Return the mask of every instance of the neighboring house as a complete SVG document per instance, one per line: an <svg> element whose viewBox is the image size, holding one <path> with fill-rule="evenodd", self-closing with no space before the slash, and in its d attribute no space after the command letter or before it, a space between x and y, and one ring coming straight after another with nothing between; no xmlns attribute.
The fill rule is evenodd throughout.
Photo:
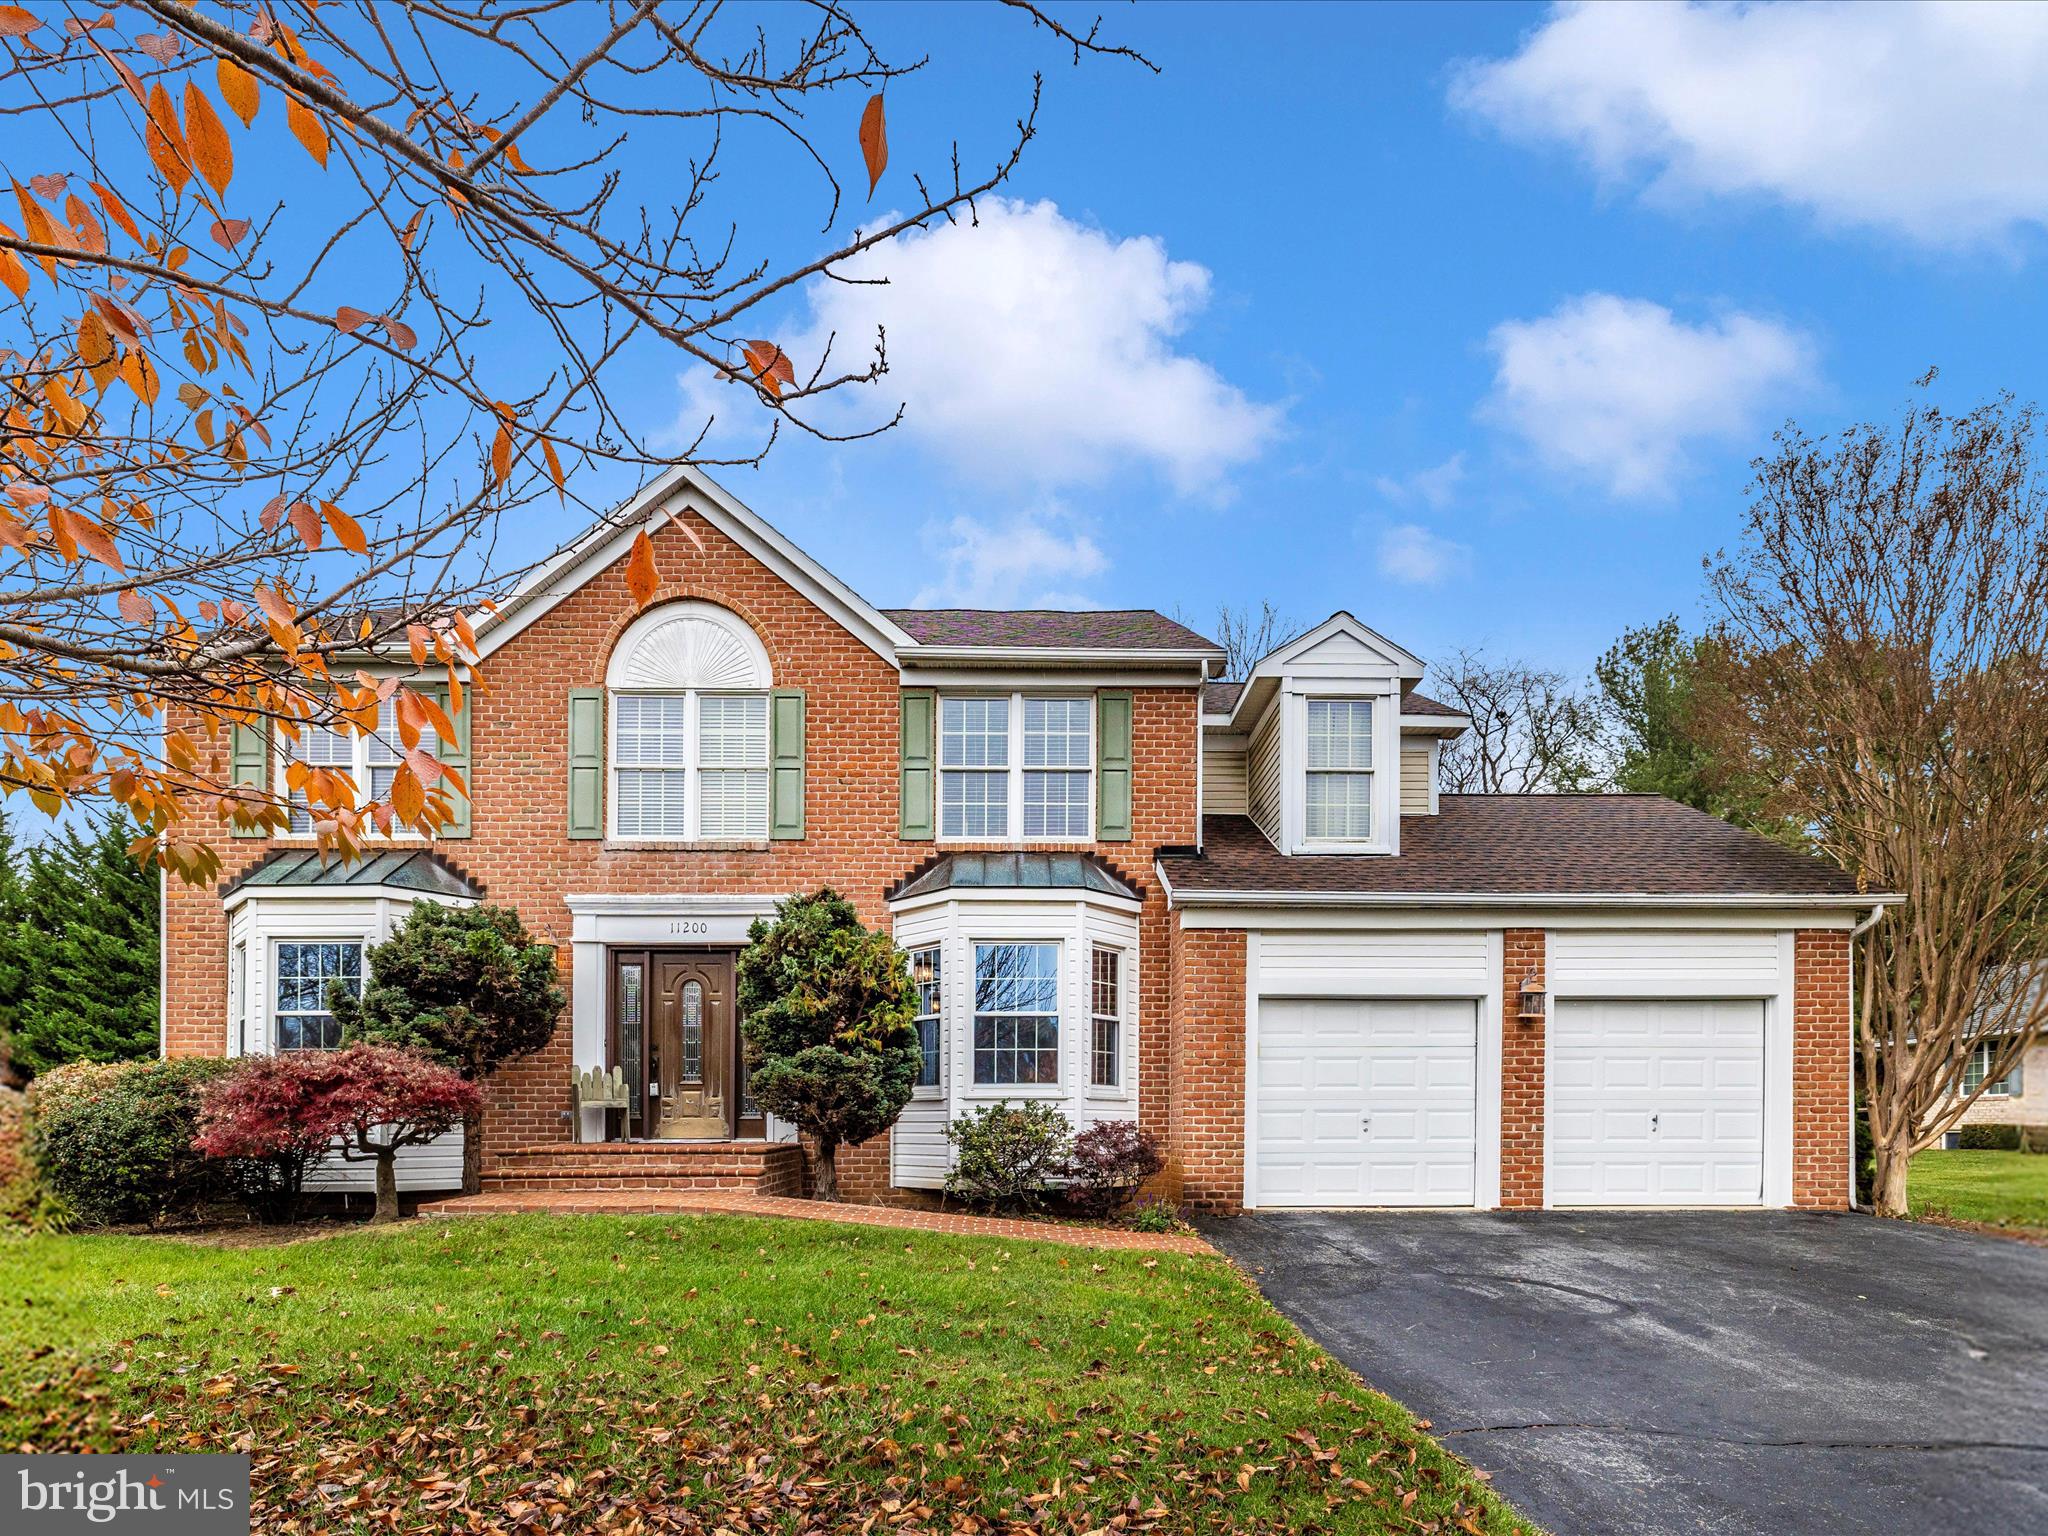
<svg viewBox="0 0 2048 1536"><path fill-rule="evenodd" d="M548 563L478 632L487 687L468 691L457 752L474 796L460 823L432 845L406 839L354 866L323 865L302 837L250 842L219 888L167 890L164 1042L170 1055L317 1048L334 1043L324 981L360 977L363 953L416 899L505 902L556 945L572 1004L553 1043L492 1081L486 1176L498 1188L634 1187L677 1180L791 1188L801 1174L788 1132L747 1101L736 1028L733 965L749 925L789 894L832 884L906 949L919 990L924 1079L894 1132L840 1156L851 1198L898 1199L943 1183L948 1119L989 1100L1049 1100L1076 1122L1135 1117L1165 1142L1167 1192L1195 1206L1845 1205L1850 1195L1849 930L1874 904L1837 870L1658 797L1439 796L1436 755L1468 722L1417 692L1423 661L1341 612L1224 684L1218 647L1155 612L876 610L700 473L680 469ZM596 1148L600 1114L569 1124L573 1069L620 1066L632 1086L627 1141ZM387 748L317 734L298 750L376 783ZM633 531L648 528L666 587L636 612L622 574ZM240 731L233 771L250 784L281 771L277 745ZM407 1166L409 1188L449 1182L457 1159L436 1146Z"/></svg>
<svg viewBox="0 0 2048 1536"><path fill-rule="evenodd" d="M1962 1114L1957 1125L1982 1124L2048 1126L2048 1039L2041 1039L2026 1048L2018 1064L1994 1082ZM1971 1058L1965 1066L1961 1088L1966 1094L1977 1089L1990 1075L1998 1041L1983 1038L1973 1045ZM2041 991L2048 983L2048 968L2036 966L2029 971L2016 969L2001 974L2026 977L2030 1008L2038 1007ZM1953 1130L1943 1138L1946 1145L1954 1145L1957 1138Z"/></svg>

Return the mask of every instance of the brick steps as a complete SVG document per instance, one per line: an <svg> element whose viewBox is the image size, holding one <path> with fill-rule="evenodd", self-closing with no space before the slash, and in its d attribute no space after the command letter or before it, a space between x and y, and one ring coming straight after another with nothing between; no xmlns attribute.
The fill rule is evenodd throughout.
<svg viewBox="0 0 2048 1536"><path fill-rule="evenodd" d="M725 1191L772 1196L798 1195L803 1188L802 1151L793 1143L758 1141L640 1142L591 1144L557 1143L510 1149L493 1155L482 1175L483 1194L549 1196L664 1191L687 1192Z"/></svg>

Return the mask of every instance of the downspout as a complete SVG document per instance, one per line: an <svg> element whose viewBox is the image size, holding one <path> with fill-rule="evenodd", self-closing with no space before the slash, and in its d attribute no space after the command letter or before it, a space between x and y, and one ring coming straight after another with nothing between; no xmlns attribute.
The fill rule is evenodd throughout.
<svg viewBox="0 0 2048 1536"><path fill-rule="evenodd" d="M1851 1029L1848 1043L1849 1059L1848 1087L1849 1103L1849 1127L1851 1175L1849 1187L1849 1206L1852 1211L1860 1208L1857 1198L1858 1170L1856 1164L1855 1105L1857 1077L1860 1060L1857 1047L1855 973L1857 939L1877 924L1885 915L1886 908L1882 903L1872 906L1869 916L1853 927L1849 934L1848 970L1851 1013Z"/></svg>

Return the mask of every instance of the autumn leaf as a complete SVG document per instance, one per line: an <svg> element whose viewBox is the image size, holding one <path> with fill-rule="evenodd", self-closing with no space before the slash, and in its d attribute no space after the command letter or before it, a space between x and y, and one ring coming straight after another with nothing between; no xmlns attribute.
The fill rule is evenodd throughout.
<svg viewBox="0 0 2048 1536"><path fill-rule="evenodd" d="M495 434L491 451L492 470L497 484L503 485L510 474L513 446L513 441L509 428L501 423Z"/></svg>
<svg viewBox="0 0 2048 1536"><path fill-rule="evenodd" d="M136 243L142 243L143 237L121 200L111 191L97 182L88 182L92 189L111 219Z"/></svg>
<svg viewBox="0 0 2048 1536"><path fill-rule="evenodd" d="M368 312L349 306L344 305L337 310L335 322L337 328L343 335L350 335L373 318Z"/></svg>
<svg viewBox="0 0 2048 1536"><path fill-rule="evenodd" d="M323 536L323 528L320 518L315 509L305 502L295 502L286 514L291 525L309 551L316 551L320 548Z"/></svg>
<svg viewBox="0 0 2048 1536"><path fill-rule="evenodd" d="M0 248L0 282L12 292L17 300L25 300L30 289L31 279L29 272L10 250ZM14 231L0 223L0 237L15 239Z"/></svg>
<svg viewBox="0 0 2048 1536"><path fill-rule="evenodd" d="M75 515L71 520L71 531L81 549L115 570L125 574L126 568L108 531L89 517Z"/></svg>
<svg viewBox="0 0 2048 1536"><path fill-rule="evenodd" d="M408 823L416 821L424 808L425 800L423 786L409 763L401 763L394 772L389 798L393 810L400 819Z"/></svg>
<svg viewBox="0 0 2048 1536"><path fill-rule="evenodd" d="M150 158L171 188L174 195L181 193L190 176L189 153L178 122L175 108L161 81L151 87L148 100L145 140Z"/></svg>
<svg viewBox="0 0 2048 1536"><path fill-rule="evenodd" d="M754 340L746 343L743 349L744 355L760 386L779 398L784 388L794 383L794 370L790 360L774 342L763 340Z"/></svg>
<svg viewBox="0 0 2048 1536"><path fill-rule="evenodd" d="M424 626L417 624L407 624L407 635L412 661L415 666L424 666L428 654L431 638L429 631Z"/></svg>
<svg viewBox="0 0 2048 1536"><path fill-rule="evenodd" d="M217 62L216 71L217 79L224 101L245 126L252 124L259 107L259 88L256 78L231 59L222 56Z"/></svg>
<svg viewBox="0 0 2048 1536"><path fill-rule="evenodd" d="M636 532L626 570L626 579L629 592L638 608L644 608L652 599L659 585L659 578L655 563L651 541L644 530Z"/></svg>
<svg viewBox="0 0 2048 1536"><path fill-rule="evenodd" d="M274 622L280 625L290 625L294 616L293 607L281 591L266 584L258 583L251 592L262 612Z"/></svg>
<svg viewBox="0 0 2048 1536"><path fill-rule="evenodd" d="M870 199L887 165L888 156L883 96L878 93L871 98L863 112L859 130L859 142L870 178Z"/></svg>
<svg viewBox="0 0 2048 1536"><path fill-rule="evenodd" d="M337 540L345 550L360 555L367 553L367 540L361 525L352 517L330 502L322 502L322 508L329 526L333 529Z"/></svg>
<svg viewBox="0 0 2048 1536"><path fill-rule="evenodd" d="M558 501L565 502L565 478L560 461L553 443L550 439L542 438L543 455L551 478L558 493Z"/></svg>
<svg viewBox="0 0 2048 1536"><path fill-rule="evenodd" d="M215 242L228 249L234 248L251 227L248 221L239 219L215 220L208 231Z"/></svg>
<svg viewBox="0 0 2048 1536"><path fill-rule="evenodd" d="M288 96L286 106L287 124L293 135L324 170L328 159L329 139L325 128L316 114L297 98Z"/></svg>
<svg viewBox="0 0 2048 1536"><path fill-rule="evenodd" d="M53 202L65 194L68 184L68 178L62 174L47 173L32 175L29 180L29 187L39 196Z"/></svg>
<svg viewBox="0 0 2048 1536"><path fill-rule="evenodd" d="M391 343L402 350L410 350L417 344L417 337L413 329L393 317L386 315L380 315L375 318L382 327Z"/></svg>
<svg viewBox="0 0 2048 1536"><path fill-rule="evenodd" d="M147 55L159 64L170 65L178 58L182 50L181 40L173 34L139 34L135 40L138 47Z"/></svg>
<svg viewBox="0 0 2048 1536"><path fill-rule="evenodd" d="M22 7L8 5L0 7L0 37L24 37L45 25L42 20Z"/></svg>
<svg viewBox="0 0 2048 1536"><path fill-rule="evenodd" d="M193 81L187 79L184 96L186 140L196 169L217 194L224 194L233 174L233 153L228 134L209 100Z"/></svg>
<svg viewBox="0 0 2048 1536"><path fill-rule="evenodd" d="M128 588L120 592L117 598L117 608L121 615L131 623L138 625L147 625L153 622L155 615L154 605L146 595L138 589Z"/></svg>

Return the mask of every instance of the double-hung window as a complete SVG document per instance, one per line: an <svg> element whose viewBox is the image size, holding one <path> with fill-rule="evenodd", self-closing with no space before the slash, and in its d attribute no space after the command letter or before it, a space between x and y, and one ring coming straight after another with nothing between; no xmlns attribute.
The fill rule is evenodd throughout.
<svg viewBox="0 0 2048 1536"><path fill-rule="evenodd" d="M1989 1077L2000 1042L1987 1040L1976 1043L1965 1066L1962 1082L1962 1092L1967 1095L1976 1091ZM2016 1062L2011 1070L1984 1090L1986 1095L1999 1097L2016 1096L2023 1091L2022 1067Z"/></svg>
<svg viewBox="0 0 2048 1536"><path fill-rule="evenodd" d="M1091 1039L1091 1087L1117 1088L1122 1085L1122 1022L1121 951L1098 946L1091 950L1090 1007Z"/></svg>
<svg viewBox="0 0 2048 1536"><path fill-rule="evenodd" d="M1015 695L941 697L939 713L939 836L950 839L1087 841L1094 832L1094 701L1088 697Z"/></svg>
<svg viewBox="0 0 2048 1536"><path fill-rule="evenodd" d="M1056 1085L1059 1081L1058 943L1001 942L975 944L973 1068L974 1085Z"/></svg>
<svg viewBox="0 0 2048 1536"><path fill-rule="evenodd" d="M621 838L682 840L766 838L769 818L769 746L768 701L766 694L620 693L613 696L614 831Z"/></svg>
<svg viewBox="0 0 2048 1536"><path fill-rule="evenodd" d="M1326 841L1366 841L1372 837L1373 757L1373 703L1370 699L1314 698L1307 700L1305 834L1308 839Z"/></svg>
<svg viewBox="0 0 2048 1536"><path fill-rule="evenodd" d="M367 735L344 731L320 724L301 724L296 744L280 737L280 775L284 774L294 760L315 768L347 770L356 788L358 803L387 802L402 758L395 695L380 704L375 733ZM310 836L317 816L324 815L330 807L313 805L303 788L292 791L286 778L291 833ZM421 744L433 751L438 739L426 739Z"/></svg>
<svg viewBox="0 0 2048 1536"><path fill-rule="evenodd" d="M940 946L929 946L910 951L907 957L910 976L916 991L916 1015L914 1020L920 1053L920 1064L915 1086L919 1088L937 1088L941 1081L941 1054L943 1006L941 981L942 957Z"/></svg>
<svg viewBox="0 0 2048 1536"><path fill-rule="evenodd" d="M341 1027L329 1007L328 994L331 983L340 982L359 995L362 987L363 944L353 940L280 941L275 944L273 955L275 1048L279 1051L332 1050L341 1046Z"/></svg>

